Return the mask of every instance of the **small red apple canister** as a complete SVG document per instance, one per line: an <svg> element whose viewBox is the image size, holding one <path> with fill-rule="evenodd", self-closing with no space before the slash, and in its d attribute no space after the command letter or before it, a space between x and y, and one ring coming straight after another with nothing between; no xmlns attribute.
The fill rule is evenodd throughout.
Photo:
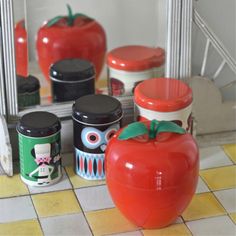
<svg viewBox="0 0 236 236"><path fill-rule="evenodd" d="M109 94L113 96L126 96L133 95L134 88L139 82L150 78L163 76L164 68L165 54L163 48L154 48L138 45L131 45L127 46L116 48L109 52L107 57L108 73L108 80Z"/></svg>
<svg viewBox="0 0 236 236"><path fill-rule="evenodd" d="M144 81L138 85L135 89L134 95L135 107L135 119L141 121L146 120L150 120L155 119L159 121L164 120L168 121L172 121L182 127L189 132L192 133L193 125L191 111L192 113L192 100L193 102L192 90L187 84L180 80L167 78L154 78L149 80Z"/></svg>
<svg viewBox="0 0 236 236"><path fill-rule="evenodd" d="M106 181L109 192L116 206L126 218L138 226L145 228L161 228L175 222L178 216L181 215L189 204L196 190L198 180L199 164L199 153L197 145L193 137L182 128L170 121L159 121L154 120L150 121L130 123L127 127L118 131L111 139L108 144L105 155Z"/></svg>

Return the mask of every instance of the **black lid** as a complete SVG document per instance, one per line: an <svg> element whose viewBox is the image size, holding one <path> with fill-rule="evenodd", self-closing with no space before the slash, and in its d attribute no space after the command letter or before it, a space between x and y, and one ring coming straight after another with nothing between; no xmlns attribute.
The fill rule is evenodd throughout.
<svg viewBox="0 0 236 236"><path fill-rule="evenodd" d="M60 60L54 63L50 68L50 76L55 79L63 81L77 81L87 79L93 77L95 74L95 70L93 64L89 61L83 59L79 59L73 58L75 59L68 59Z"/></svg>
<svg viewBox="0 0 236 236"><path fill-rule="evenodd" d="M38 91L40 87L40 85L39 80L35 77L31 75L30 75L27 77L25 77L17 75L17 89L18 93L24 93L29 92L27 93Z"/></svg>
<svg viewBox="0 0 236 236"><path fill-rule="evenodd" d="M17 131L22 134L27 136L34 137L40 137L49 136L56 133L57 132L61 129L61 125L59 120L57 116L51 113L38 111L39 112L33 112L23 115L17 125Z"/></svg>
<svg viewBox="0 0 236 236"><path fill-rule="evenodd" d="M109 123L112 122L118 121L122 116L122 112L121 103L116 99L112 97L111 96L98 94L99 95L87 95L80 98L76 100L72 107L73 111L72 115L74 119L82 123L91 124L100 124L100 125L104 124L104 125Z"/></svg>

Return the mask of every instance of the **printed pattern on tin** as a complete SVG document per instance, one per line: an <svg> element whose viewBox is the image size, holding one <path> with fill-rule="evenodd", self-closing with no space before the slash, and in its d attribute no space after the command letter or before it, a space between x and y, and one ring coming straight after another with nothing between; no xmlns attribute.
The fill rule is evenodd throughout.
<svg viewBox="0 0 236 236"><path fill-rule="evenodd" d="M104 159L104 154L96 154L84 152L76 148L75 150L76 160L76 170L77 174L86 179L93 180L100 180L105 178Z"/></svg>

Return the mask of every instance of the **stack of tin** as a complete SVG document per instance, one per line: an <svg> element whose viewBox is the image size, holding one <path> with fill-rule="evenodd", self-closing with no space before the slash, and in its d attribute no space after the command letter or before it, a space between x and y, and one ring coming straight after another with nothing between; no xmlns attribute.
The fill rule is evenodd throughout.
<svg viewBox="0 0 236 236"><path fill-rule="evenodd" d="M129 45L127 46L119 47L114 49L109 52L107 57L108 77L108 91L109 95L113 96L119 100L122 104L122 108L124 113L124 123L129 123L133 121L134 111L134 104L133 100L134 90L137 85L141 82L148 79L156 77L160 77L164 75L164 70L165 54L163 48L154 48L138 45Z"/></svg>
<svg viewBox="0 0 236 236"><path fill-rule="evenodd" d="M164 68L164 50L160 48L151 48L143 46L124 46L113 50L108 53L107 61L108 71L108 95L95 94L95 71L93 66L90 62L79 59L68 59L60 61L51 66L50 72L52 83L53 101L57 102L66 101L74 101L72 108L75 166L75 173L81 177L90 180L100 180L105 178L104 155L107 143L112 136L123 126L134 121L157 120L173 121L192 134L192 89L182 81L175 79L163 78ZM60 136L61 123L58 117L48 112L32 112L23 116L18 123L17 128L19 139L19 146L21 173L21 178L26 184L34 186L44 186L57 182L62 176L60 151L61 147Z"/></svg>

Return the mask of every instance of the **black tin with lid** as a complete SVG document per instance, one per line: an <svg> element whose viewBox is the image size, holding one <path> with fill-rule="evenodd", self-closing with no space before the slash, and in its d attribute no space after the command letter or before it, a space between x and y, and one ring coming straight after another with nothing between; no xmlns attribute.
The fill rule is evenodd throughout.
<svg viewBox="0 0 236 236"><path fill-rule="evenodd" d="M92 63L88 61L83 59L74 58L72 59L66 59L60 60L53 64L50 68L50 77L52 84L52 96L54 102L59 102L75 100L85 95L91 94L95 94L95 69Z"/></svg>
<svg viewBox="0 0 236 236"><path fill-rule="evenodd" d="M22 181L31 186L46 186L52 184L56 182L60 179L62 175L61 168L61 162L60 151L61 147L60 138L60 134L61 126L60 121L57 116L51 113L47 112L32 112L26 114L22 116L18 123L16 128L18 133L19 145L20 166L20 170L21 176Z"/></svg>
<svg viewBox="0 0 236 236"><path fill-rule="evenodd" d="M17 88L18 100L18 104L19 108L23 108L28 106L39 105L40 103L40 92L39 94L40 85L39 80L35 77L31 75L30 75L27 77L25 77L17 75Z"/></svg>
<svg viewBox="0 0 236 236"><path fill-rule="evenodd" d="M104 162L104 154L106 147L108 141L121 126L121 120L123 115L122 110L121 103L116 99L110 96L98 94L99 95L87 95L80 98L76 100L72 107L73 113L72 113L74 132L75 161L75 170L77 174L86 179L93 180L105 179Z"/></svg>

